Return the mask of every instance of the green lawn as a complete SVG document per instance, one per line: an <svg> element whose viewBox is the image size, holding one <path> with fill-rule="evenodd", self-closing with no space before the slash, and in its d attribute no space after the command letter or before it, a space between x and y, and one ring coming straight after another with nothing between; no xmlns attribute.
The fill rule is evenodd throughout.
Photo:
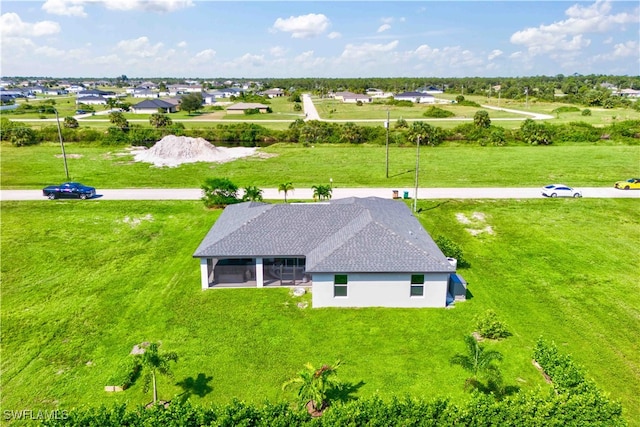
<svg viewBox="0 0 640 427"><path fill-rule="evenodd" d="M582 365L601 388L623 403L626 418L634 425L640 418L640 302L639 267L636 257L640 236L637 218L638 199L483 201L419 201L419 219L433 236L445 235L462 246L472 267L461 271L473 297L451 309L300 309L286 289L239 289L200 290L199 266L192 253L220 212L205 210L199 202L126 202L110 201L2 202L2 300L2 407L8 409L70 407L115 402L144 403L150 400L138 384L124 393L108 394L102 390L135 343L160 340L165 350L179 353L174 380L161 379L160 396L167 399L184 391L175 383L204 374L212 391L207 394L190 398L195 402L228 402L234 397L251 402L296 398L293 391L282 392L280 386L307 362L316 364L343 359L339 378L357 385L362 380L357 396L382 395L464 398L464 370L449 364L449 357L463 350L462 336L473 329L475 316L491 308L508 324L513 336L501 342L487 344L505 354L502 368L506 383L525 389L548 387L531 363L532 348L539 335L554 341ZM464 225L461 214L472 221Z"/></svg>
<svg viewBox="0 0 640 427"><path fill-rule="evenodd" d="M122 147L94 147L66 144L69 171L72 179L102 188L155 187L189 188L200 187L206 177L228 177L239 186L277 187L280 183L289 181L300 188L327 182L331 177L337 187L406 187L414 184L415 148L391 146L390 151L389 179L385 178L385 147L369 145L321 145L306 147L294 144L277 144L260 150L275 156L267 158L247 158L224 164L186 164L176 168L160 168L144 163L133 162L130 153ZM562 182L577 186L612 186L615 181L638 175L640 171L640 146L588 146L453 147L425 147L421 150L420 185L426 187L513 187L526 186L535 187L554 182ZM37 188L64 180L64 167L59 144L49 144L17 148L4 143L0 146L2 189Z"/></svg>

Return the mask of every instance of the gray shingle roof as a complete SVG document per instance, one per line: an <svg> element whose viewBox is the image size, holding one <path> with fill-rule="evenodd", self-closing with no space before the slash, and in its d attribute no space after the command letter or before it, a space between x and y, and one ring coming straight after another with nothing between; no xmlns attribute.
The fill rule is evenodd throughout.
<svg viewBox="0 0 640 427"><path fill-rule="evenodd" d="M451 272L455 270L404 202L373 197L340 199L324 203L290 204L270 204L250 202L228 206L205 237L195 252L193 257L285 257L306 256L306 272Z"/></svg>
<svg viewBox="0 0 640 427"><path fill-rule="evenodd" d="M174 105L170 103L160 99L148 99L150 100L145 100L133 106L132 108L136 109L140 109L147 108L145 109L154 108L170 108L174 107Z"/></svg>

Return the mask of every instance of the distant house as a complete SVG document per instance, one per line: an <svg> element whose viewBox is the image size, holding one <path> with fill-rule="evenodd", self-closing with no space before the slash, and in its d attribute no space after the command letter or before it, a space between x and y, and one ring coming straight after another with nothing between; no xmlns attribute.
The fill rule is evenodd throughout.
<svg viewBox="0 0 640 427"><path fill-rule="evenodd" d="M342 97L342 101L345 103L355 103L360 102L365 103L369 103L373 102L371 96L367 95L360 94L356 94L350 93L352 94L343 94Z"/></svg>
<svg viewBox="0 0 640 427"><path fill-rule="evenodd" d="M347 96L347 97L355 95L354 93L347 91L339 91L332 94L333 98L337 100L343 101L345 96Z"/></svg>
<svg viewBox="0 0 640 427"><path fill-rule="evenodd" d="M152 114L157 113L161 111L165 113L173 113L177 111L176 104L168 102L164 100L158 99L148 99L131 107L134 114Z"/></svg>
<svg viewBox="0 0 640 427"><path fill-rule="evenodd" d="M389 199L371 197L339 199L324 203L278 204L247 202L228 206L204 238L192 256L200 260L202 289L229 287L255 287L302 286L311 287L313 307L444 307L456 300L464 300L466 293L466 282L456 274L455 263L444 255L404 202Z"/></svg>
<svg viewBox="0 0 640 427"><path fill-rule="evenodd" d="M273 88L264 91L263 94L269 97L270 98L284 97L286 92L282 89L278 88Z"/></svg>
<svg viewBox="0 0 640 427"><path fill-rule="evenodd" d="M105 105L107 104L107 100L105 97L101 96L78 96L76 99L76 105L84 104L87 105Z"/></svg>
<svg viewBox="0 0 640 427"><path fill-rule="evenodd" d="M434 96L427 93L417 92L405 92L394 95L394 100L405 100L410 101L414 103L435 103L435 99Z"/></svg>
<svg viewBox="0 0 640 427"><path fill-rule="evenodd" d="M135 98L157 98L159 97L159 93L153 90L147 89L137 88L130 94Z"/></svg>
<svg viewBox="0 0 640 427"><path fill-rule="evenodd" d="M115 98L116 96L115 92L109 91L104 91L96 89L91 89L87 90L82 90L78 92L77 91L77 96L80 97L98 96L106 98Z"/></svg>
<svg viewBox="0 0 640 427"><path fill-rule="evenodd" d="M626 89L622 89L618 91L613 92L614 95L618 95L622 97L633 98L640 98L640 90L636 90L628 88Z"/></svg>
<svg viewBox="0 0 640 427"><path fill-rule="evenodd" d="M216 95L211 93L206 92L202 92L203 103L206 105L212 105L216 103Z"/></svg>
<svg viewBox="0 0 640 427"><path fill-rule="evenodd" d="M264 104L256 103L237 103L227 107L226 110L228 114L243 114L245 110L257 109L261 113L268 113L269 106Z"/></svg>

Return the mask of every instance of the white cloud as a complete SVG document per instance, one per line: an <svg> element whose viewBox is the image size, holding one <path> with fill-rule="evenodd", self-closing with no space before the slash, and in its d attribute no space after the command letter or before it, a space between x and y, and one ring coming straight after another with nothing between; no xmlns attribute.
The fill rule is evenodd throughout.
<svg viewBox="0 0 640 427"><path fill-rule="evenodd" d="M488 60L490 60L490 61L503 55L503 51L496 49L494 50L492 50L490 54L488 56Z"/></svg>
<svg viewBox="0 0 640 427"><path fill-rule="evenodd" d="M332 32L328 34L328 38L330 39L334 39L341 38L341 33L337 32Z"/></svg>
<svg viewBox="0 0 640 427"><path fill-rule="evenodd" d="M341 55L341 58L346 59L351 59L356 60L360 59L379 58L379 56L393 51L398 46L399 42L396 40L386 44L375 44L365 43L360 45L348 44L346 45L344 50Z"/></svg>
<svg viewBox="0 0 640 427"><path fill-rule="evenodd" d="M378 28L377 32L380 33L388 30L391 29L391 25L387 24L383 24Z"/></svg>
<svg viewBox="0 0 640 427"><path fill-rule="evenodd" d="M73 16L86 17L87 15L84 9L84 4L87 3L85 0L48 0L42 5L42 9L46 12L52 14L66 16Z"/></svg>
<svg viewBox="0 0 640 427"><path fill-rule="evenodd" d="M234 69L242 69L248 67L259 67L265 65L266 63L264 56L260 55L255 55L247 53L240 57L235 59L224 64L225 67L230 67Z"/></svg>
<svg viewBox="0 0 640 427"><path fill-rule="evenodd" d="M136 39L118 41L117 49L124 54L129 56L147 58L156 56L160 52L163 47L163 43L157 43L154 45L150 44L148 37L144 36Z"/></svg>
<svg viewBox="0 0 640 427"><path fill-rule="evenodd" d="M613 57L621 57L638 56L640 47L638 41L627 41L626 43L616 44L614 46L613 54L612 52Z"/></svg>
<svg viewBox="0 0 640 427"><path fill-rule="evenodd" d="M24 22L17 13L5 13L0 18L1 33L3 37L37 37L50 35L59 33L61 30L60 26L57 22L49 21L41 21L33 23Z"/></svg>
<svg viewBox="0 0 640 427"><path fill-rule="evenodd" d="M272 27L274 31L279 31L291 33L293 38L307 38L319 36L321 34L330 26L330 21L324 14L308 14L295 17L292 16L286 19L280 18L277 19Z"/></svg>
<svg viewBox="0 0 640 427"><path fill-rule="evenodd" d="M209 62L215 57L216 53L216 51L212 49L206 49L197 53L190 61L190 63L195 64L201 64Z"/></svg>
<svg viewBox="0 0 640 427"><path fill-rule="evenodd" d="M575 4L565 11L568 19L537 27L527 28L512 34L510 42L527 47L531 55L537 55L550 52L561 51L579 51L590 44L590 40L583 36L589 33L602 33L625 24L638 22L637 13L628 13L610 14L612 7L610 1L597 1L590 5Z"/></svg>
<svg viewBox="0 0 640 427"><path fill-rule="evenodd" d="M65 55L65 51L51 47L46 46L42 46L37 48L34 50L35 55L41 56L52 57L50 58L58 57L62 57Z"/></svg>
<svg viewBox="0 0 640 427"><path fill-rule="evenodd" d="M277 57L283 57L285 54L287 50L285 48L278 46L276 46L269 49L269 52L272 56Z"/></svg>
<svg viewBox="0 0 640 427"><path fill-rule="evenodd" d="M178 43L177 44L176 46L180 48L185 48L189 45L188 44L186 41L182 41Z"/></svg>
<svg viewBox="0 0 640 427"><path fill-rule="evenodd" d="M108 9L123 11L137 10L155 12L161 13L166 12L171 12L193 6L194 2L191 0L46 0L41 8L48 13L59 15L86 17L87 15L84 9L85 5L90 4L101 5Z"/></svg>
<svg viewBox="0 0 640 427"><path fill-rule="evenodd" d="M107 9L125 11L134 10L138 10L163 13L164 12L171 12L193 6L194 2L191 0L106 0L101 2Z"/></svg>

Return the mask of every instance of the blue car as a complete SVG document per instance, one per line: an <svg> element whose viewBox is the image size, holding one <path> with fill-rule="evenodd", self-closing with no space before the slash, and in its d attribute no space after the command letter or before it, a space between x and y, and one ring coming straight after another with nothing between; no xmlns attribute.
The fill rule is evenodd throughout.
<svg viewBox="0 0 640 427"><path fill-rule="evenodd" d="M43 195L51 200L59 198L73 198L88 199L94 197L96 194L96 189L93 187L86 186L76 182L67 182L60 185L53 185L43 188Z"/></svg>

